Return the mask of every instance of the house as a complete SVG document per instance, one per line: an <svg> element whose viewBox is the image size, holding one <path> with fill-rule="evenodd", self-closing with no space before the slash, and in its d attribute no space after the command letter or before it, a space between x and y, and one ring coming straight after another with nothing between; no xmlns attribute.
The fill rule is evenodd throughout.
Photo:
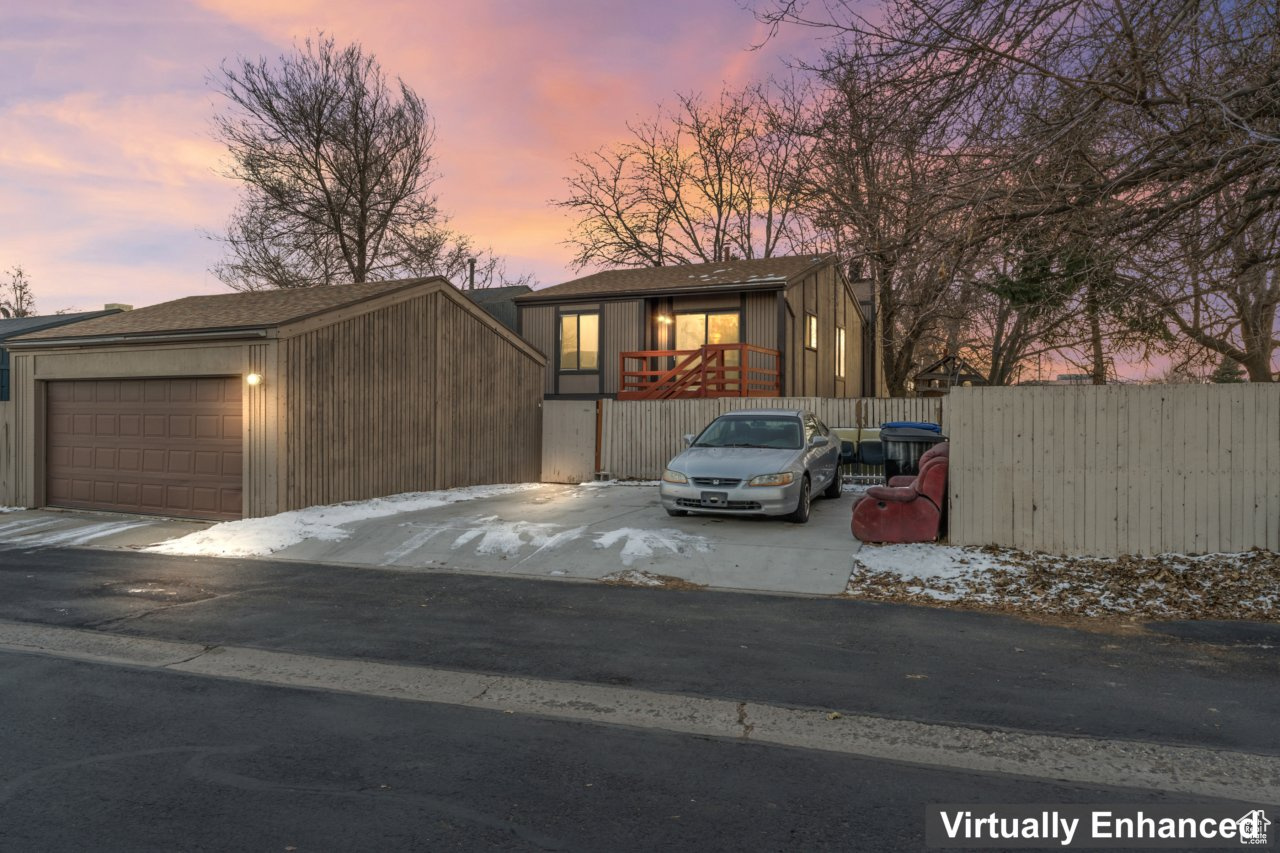
<svg viewBox="0 0 1280 853"><path fill-rule="evenodd" d="M192 297L10 338L12 385L17 400L14 503L210 519L264 516L296 508L417 490L537 479L540 472L542 355L440 278Z"/></svg>
<svg viewBox="0 0 1280 853"><path fill-rule="evenodd" d="M543 385L547 398L588 398L647 399L736 396L803 396L850 397L875 394L875 366L863 350L872 332L858 298L833 255L806 255L702 264L604 271L517 297L520 334L549 356Z"/></svg>
<svg viewBox="0 0 1280 853"><path fill-rule="evenodd" d="M15 441L18 403L13 394L11 378L11 360L9 351L5 344L9 338L43 329L66 325L116 312L113 306L107 306L108 310L15 318L0 318L0 507L15 503Z"/></svg>
<svg viewBox="0 0 1280 853"><path fill-rule="evenodd" d="M462 293L509 329L517 330L518 314L515 298L531 292L532 288L527 285L511 285L513 286L495 287L463 290Z"/></svg>
<svg viewBox="0 0 1280 853"><path fill-rule="evenodd" d="M914 375L914 388L918 396L927 397L945 396L952 387L984 386L988 384L986 378L961 358L955 355L948 355L930 364Z"/></svg>

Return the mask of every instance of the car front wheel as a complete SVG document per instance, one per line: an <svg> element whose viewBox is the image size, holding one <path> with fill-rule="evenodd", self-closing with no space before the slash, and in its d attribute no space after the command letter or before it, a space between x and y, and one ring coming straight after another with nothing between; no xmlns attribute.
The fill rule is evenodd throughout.
<svg viewBox="0 0 1280 853"><path fill-rule="evenodd" d="M795 510L787 516L788 521L795 523L805 523L809 520L811 499L810 486L810 480L807 473L802 480L799 499Z"/></svg>

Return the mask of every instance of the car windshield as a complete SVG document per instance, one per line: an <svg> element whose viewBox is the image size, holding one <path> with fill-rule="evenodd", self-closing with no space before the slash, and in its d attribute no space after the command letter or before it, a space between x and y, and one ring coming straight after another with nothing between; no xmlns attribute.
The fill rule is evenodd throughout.
<svg viewBox="0 0 1280 853"><path fill-rule="evenodd" d="M734 416L718 418L701 433L693 443L694 447L743 447L789 449L801 448L801 424L795 417L752 417Z"/></svg>

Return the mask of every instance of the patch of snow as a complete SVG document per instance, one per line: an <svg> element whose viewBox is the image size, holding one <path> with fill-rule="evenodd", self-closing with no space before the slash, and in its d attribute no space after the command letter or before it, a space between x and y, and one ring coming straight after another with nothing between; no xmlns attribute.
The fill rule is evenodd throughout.
<svg viewBox="0 0 1280 853"><path fill-rule="evenodd" d="M429 509L463 501L499 496L543 488L540 484L506 484L464 487L440 491L407 493L363 501L311 507L267 517L220 523L202 531L148 547L145 551L170 555L244 557L265 556L309 539L340 541L351 535L345 526L366 520Z"/></svg>
<svg viewBox="0 0 1280 853"><path fill-rule="evenodd" d="M526 545L534 545L536 553L546 549L558 547L580 537L585 530L585 526L567 529L563 525L520 521L503 521L497 515L478 518L474 526L462 532L451 545L456 550L476 540L480 540L474 551L479 554L503 554L514 556Z"/></svg>
<svg viewBox="0 0 1280 853"><path fill-rule="evenodd" d="M580 482L579 487L586 488L601 488L613 486L659 486L661 481L657 480L625 480L610 479L610 480Z"/></svg>
<svg viewBox="0 0 1280 853"><path fill-rule="evenodd" d="M662 587L666 585L664 581L645 572L633 569L629 569L606 575L600 579L605 582L611 582L646 587Z"/></svg>
<svg viewBox="0 0 1280 853"><path fill-rule="evenodd" d="M983 570L995 568L1006 569L1016 568L1014 564L980 550L924 543L919 544L865 545L855 556L855 562L872 572L887 572L899 575L903 578L920 580L961 578Z"/></svg>
<svg viewBox="0 0 1280 853"><path fill-rule="evenodd" d="M691 552L707 553L713 550L709 541L704 537L669 528L655 530L631 528L623 528L595 534L594 547L601 549L608 549L623 541L620 557L624 566L631 566L636 560L653 556L656 551L667 551L671 553L686 555Z"/></svg>
<svg viewBox="0 0 1280 853"><path fill-rule="evenodd" d="M148 521L124 522L104 522L57 529L48 532L47 528L54 527L61 523L63 519L46 519L38 518L0 525L0 537L5 537L9 542L25 547L68 547L86 544L95 540L152 524Z"/></svg>
<svg viewBox="0 0 1280 853"><path fill-rule="evenodd" d="M20 507L0 506L0 514L22 511L26 508Z"/></svg>

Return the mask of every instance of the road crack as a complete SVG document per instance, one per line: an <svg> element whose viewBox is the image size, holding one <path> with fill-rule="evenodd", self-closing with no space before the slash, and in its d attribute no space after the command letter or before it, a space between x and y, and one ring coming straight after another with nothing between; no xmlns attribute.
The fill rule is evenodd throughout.
<svg viewBox="0 0 1280 853"><path fill-rule="evenodd" d="M743 702L739 702L737 706L737 722L741 729L740 737L745 740L749 740L752 732L755 726L747 721L747 703Z"/></svg>

